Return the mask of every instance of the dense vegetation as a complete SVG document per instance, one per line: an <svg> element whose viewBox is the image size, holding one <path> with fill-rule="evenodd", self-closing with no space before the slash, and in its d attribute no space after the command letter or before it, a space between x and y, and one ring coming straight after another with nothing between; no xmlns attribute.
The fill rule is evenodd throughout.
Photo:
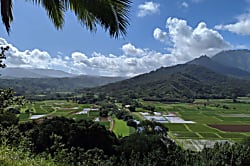
<svg viewBox="0 0 250 166"><path fill-rule="evenodd" d="M216 144L214 148L206 148L199 152L184 150L168 137L167 132L169 130L162 125L154 122L144 121L137 127L144 128L129 136L117 138L114 133L109 131L103 126L95 122L86 120L77 120L60 117L49 117L39 121L21 123L17 123L15 114L10 112L8 107L13 104L18 105L22 104L22 99L14 97L12 91L2 91L0 99L1 103L5 103L1 109L1 116L7 115L11 118L6 118L5 121L0 121L1 126L0 135L1 148L0 151L0 162L6 165L15 165L21 158L24 163L31 162L37 162L42 164L61 165L195 165L250 165L250 148L249 143L239 144L231 144L227 143L221 144ZM108 104L102 107L111 108ZM22 155L16 156L21 153ZM39 161L37 159L41 157ZM15 160L12 158L18 158Z"/></svg>
<svg viewBox="0 0 250 166"><path fill-rule="evenodd" d="M58 113L53 107L47 105L43 106L49 114L46 117L38 120L30 121L19 121L17 114L24 115L20 110L25 101L23 97L16 97L13 90L0 90L0 165L101 165L203 165L250 165L250 150L249 137L242 142L233 143L229 142L217 143L212 147L206 147L200 151L187 150L177 144L170 136L173 132L169 132L167 126L171 128L174 126L153 122L155 121L141 121L138 125L134 120L137 110L146 110L152 114L156 111L164 110L165 106L158 103L154 105L145 103L154 101L172 102L187 101L195 105L194 98L231 98L234 103L243 101L237 99L237 96L245 96L250 93L249 82L246 80L241 80L221 75L203 67L196 65L190 65L186 64L167 68L162 68L147 74L140 75L131 79L89 90L84 90L82 94L74 95L67 93L62 97L77 104L93 104L98 105L99 109L98 115L102 118L113 117L113 123L117 123L116 127L110 128L90 119L75 118L75 116L61 117L54 116ZM227 105L214 105L208 102L202 105L198 105L196 111L205 117L212 114L217 121L220 121L213 112L214 107L220 109L220 113L224 113L225 110L232 109ZM58 89L54 89L41 80L37 79L40 83L41 87L35 90L40 95L46 94L43 92L60 91L65 90L69 83L64 80L67 84L62 84L57 79L52 86L59 85ZM195 128L210 129L202 125L184 125L186 126L177 125L179 134L194 135ZM174 106L180 115L184 115L196 118L193 114L194 108L182 110L183 106L178 107ZM209 132L198 133L201 137L210 136L219 133L213 133L211 128ZM32 94L33 90L26 92L25 87L20 86L21 93ZM26 85L32 86L35 83L24 79ZM35 113L26 106L25 114ZM134 132L129 132L132 126ZM40 106L34 111L39 111ZM189 130L189 132L183 132L183 130ZM60 99L62 96L55 96ZM76 108L82 110L82 107ZM16 83L17 87L20 85ZM65 114L65 112L59 112Z"/></svg>
<svg viewBox="0 0 250 166"><path fill-rule="evenodd" d="M16 95L23 95L27 98L32 99L36 99L36 95L45 95L45 98L49 99L53 99L63 97L65 98L70 96L66 93L73 93L77 89L88 87L92 87L104 85L113 82L119 81L125 78L120 77L106 77L84 76L81 76L77 77L55 78L29 78L7 79L0 79L0 87L3 88L11 88L15 89Z"/></svg>
<svg viewBox="0 0 250 166"><path fill-rule="evenodd" d="M155 71L116 83L114 83L104 86L88 90L95 93L102 92L114 97L119 98L123 97L136 98L141 98L145 100L149 100L166 102L170 101L191 101L195 98L231 98L237 96L245 96L250 93L249 81L228 77L214 72L201 66L195 65L184 64L171 67L161 68Z"/></svg>

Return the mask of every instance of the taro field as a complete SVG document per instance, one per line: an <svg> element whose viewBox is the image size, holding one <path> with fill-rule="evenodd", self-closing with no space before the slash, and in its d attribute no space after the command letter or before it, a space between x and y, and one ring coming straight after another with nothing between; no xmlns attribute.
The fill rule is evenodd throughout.
<svg viewBox="0 0 250 166"><path fill-rule="evenodd" d="M21 123L23 122L40 119L38 118L41 117L45 117L62 116L75 119L75 120L86 119L91 120L95 120L99 117L99 113L98 109L96 110L89 111L84 113L79 113L82 112L84 108L95 108L98 106L86 104L79 104L71 102L69 102L61 100L49 100L47 101L36 101L26 104L21 110L21 114L19 115L19 119ZM106 126L110 126L108 121L98 121L101 123Z"/></svg>
<svg viewBox="0 0 250 166"><path fill-rule="evenodd" d="M175 141L184 148L188 148L194 150L201 150L205 146L212 146L216 142L240 142L247 137L250 137L250 98L240 98L239 102L233 102L232 99L225 99L203 100L197 100L193 103L181 103L169 104L146 102L143 104L154 105L155 107L155 111L158 112L166 113L170 112L175 114L186 121L192 121L195 122L191 124L183 123L163 123L169 130L168 135Z"/></svg>
<svg viewBox="0 0 250 166"><path fill-rule="evenodd" d="M86 120L92 120L103 125L108 129L113 131L117 136L123 136L123 137L128 135L131 133L135 132L135 129L126 125L126 122L119 120L114 117L103 118L99 117L99 110L97 105L89 104L79 104L71 102L69 102L61 100L49 100L47 101L36 101L29 103L25 105L21 108L21 114L19 115L19 119L20 123L30 121L35 121L39 122L40 121L44 118L48 118L56 116L61 116L74 119L77 120L85 119ZM87 111L83 111L86 110L87 109Z"/></svg>

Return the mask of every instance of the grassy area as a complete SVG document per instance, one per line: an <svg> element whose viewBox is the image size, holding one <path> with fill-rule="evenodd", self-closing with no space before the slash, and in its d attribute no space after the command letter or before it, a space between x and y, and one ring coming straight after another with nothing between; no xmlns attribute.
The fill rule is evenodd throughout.
<svg viewBox="0 0 250 166"><path fill-rule="evenodd" d="M56 116L62 116L70 118L73 118L77 120L82 119L88 119L93 120L100 115L98 111L90 111L90 113L85 115L86 114L83 114L79 115L75 113L82 111L84 107L85 108L89 108L93 107L89 104L79 104L62 100L47 100L45 101L38 101L26 104L21 109L21 113L19 117L20 121L23 122L28 121L31 115L37 115ZM28 110L29 110L29 114L24 112Z"/></svg>
<svg viewBox="0 0 250 166"><path fill-rule="evenodd" d="M23 122L29 121L29 119L32 115L36 115L57 116L62 116L75 119L76 120L86 119L87 120L95 120L98 116L99 118L99 111L90 111L86 114L78 114L76 113L81 111L85 108L90 108L93 106L89 104L79 104L65 101L61 100L49 100L47 101L38 101L31 103L27 104L21 108L21 112L22 112L19 116L20 121ZM128 127L125 121L121 120L115 119L115 125L113 130L114 132L117 136L127 136L131 133L135 133L135 129L131 127ZM108 121L98 122L103 125L108 129L110 128L110 122ZM144 117L141 117L138 113L136 119L140 120ZM29 110L29 113L25 113L26 110Z"/></svg>
<svg viewBox="0 0 250 166"><path fill-rule="evenodd" d="M236 102L234 103L232 99L212 99L208 100L200 99L197 100L193 103L182 103L168 104L156 102L142 102L143 104L148 105L150 104L155 106L156 110L161 110L158 112L173 112L183 119L196 122L193 124L180 124L168 123L164 124L168 129L169 127L170 135L175 139L201 139L222 140L226 140L239 142L247 136L249 136L249 132L226 132L213 128L207 125L215 124L234 125L250 125L250 98L240 98L240 100L245 102Z"/></svg>
<svg viewBox="0 0 250 166"><path fill-rule="evenodd" d="M175 139L200 139L223 140L237 141L238 142L248 136L250 136L250 132L225 132L211 127L208 125L217 124L246 125L250 125L250 103L245 102L239 103L235 103L230 99L224 99L202 100L198 99L193 103L182 103L168 104L156 102L142 102L142 104L148 105L152 105L155 107L155 111L166 114L172 112L181 117L182 119L187 120L194 121L194 124L182 124L166 123L164 124L169 130L171 136ZM77 120L83 119L94 120L99 116L99 111L91 111L87 114L78 115L76 113L81 111L85 108L90 108L93 106L89 104L80 104L59 100L49 100L47 101L42 101L26 104L21 110L22 113L19 116L20 121L23 122L28 121L31 115L45 114L48 116L63 116ZM114 118L114 127L113 132L118 136L127 136L130 134L135 132L135 129L127 126L125 121ZM141 121L145 119L139 112L149 111L141 108L136 108L136 112L131 113L135 119ZM104 125L108 130L110 127L110 121L100 122L99 123ZM250 98L241 98L241 100L250 101ZM31 111L28 113L24 113L27 109Z"/></svg>
<svg viewBox="0 0 250 166"><path fill-rule="evenodd" d="M38 156L34 157L29 154L31 153L27 151L23 151L23 149L16 147L15 148L2 144L0 147L0 165L3 166L42 166L53 166L58 165L60 164L56 164L52 159L45 159L44 157Z"/></svg>
<svg viewBox="0 0 250 166"><path fill-rule="evenodd" d="M184 124L180 124L168 123L163 124L165 125L165 128L166 126L169 130L169 131L173 132L172 131L174 132L177 131L188 132L188 130Z"/></svg>
<svg viewBox="0 0 250 166"><path fill-rule="evenodd" d="M114 126L113 131L116 135L117 137L122 136L122 137L127 136L130 134L130 127L128 126L127 125L125 121L117 119L118 118L114 118Z"/></svg>

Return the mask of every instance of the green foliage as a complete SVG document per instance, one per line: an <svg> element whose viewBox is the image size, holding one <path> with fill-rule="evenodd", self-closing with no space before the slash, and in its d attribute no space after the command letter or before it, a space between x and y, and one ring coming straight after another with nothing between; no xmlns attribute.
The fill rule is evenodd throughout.
<svg viewBox="0 0 250 166"><path fill-rule="evenodd" d="M250 92L249 81L241 79L232 78L219 74L200 66L196 65L185 64L183 65L178 65L171 67L161 68L155 71L122 81L104 86L91 89L92 91L98 93L100 92L105 93L119 100L126 99L127 97L132 95L135 98L141 98L145 101L173 102L193 102L195 98L232 98L232 96L245 96Z"/></svg>
<svg viewBox="0 0 250 166"><path fill-rule="evenodd" d="M128 136L130 135L130 131L129 128L130 128L125 121L117 119L116 117L114 120L114 126L113 131L116 135L117 137L120 136L125 137L123 136Z"/></svg>
<svg viewBox="0 0 250 166"><path fill-rule="evenodd" d="M147 121L140 123L144 130L140 133L135 133L123 138L117 139L108 131L104 127L89 121L76 121L64 118L54 118L45 120L40 124L30 123L24 123L4 129L0 130L1 145L0 146L0 161L2 165L17 165L20 163L26 165L81 165L116 165L120 166L131 165L249 165L250 151L250 147L244 144L232 144L228 143L220 144L215 144L214 148L206 148L199 152L195 152L188 150L184 150L177 145L166 136L167 129L160 124ZM163 130L158 130L159 126Z"/></svg>
<svg viewBox="0 0 250 166"><path fill-rule="evenodd" d="M21 105L25 104L25 101L23 97L18 97L14 95L14 90L12 89L0 89L0 113L2 113L7 107L15 105Z"/></svg>
<svg viewBox="0 0 250 166"><path fill-rule="evenodd" d="M9 49L9 46L5 46L7 47L1 47L0 60L0 68L5 68L6 66L7 65L3 64L3 59L6 59L5 52L6 51Z"/></svg>
<svg viewBox="0 0 250 166"><path fill-rule="evenodd" d="M1 125L5 128L10 126L13 125L17 125L19 120L16 116L17 115L9 112L4 112L0 114L0 125Z"/></svg>
<svg viewBox="0 0 250 166"><path fill-rule="evenodd" d="M82 120L76 121L69 119L61 117L57 117L50 119L45 119L42 124L38 125L34 125L30 131L27 136L31 138L31 140L34 145L34 151L39 153L47 149L51 149L54 140L49 137L54 134L62 137L61 143L65 145L65 147L70 149L72 147L78 147L82 148L86 150L91 149L96 147L104 150L105 153L113 153L113 149L108 148L117 142L115 135L106 130L104 126L98 124L91 121Z"/></svg>
<svg viewBox="0 0 250 166"><path fill-rule="evenodd" d="M62 164L55 163L52 159L48 159L40 156L32 156L29 151L25 151L20 147L12 147L8 145L4 144L3 144L1 145L0 146L0 165L5 166L45 166L53 166L60 165Z"/></svg>
<svg viewBox="0 0 250 166"><path fill-rule="evenodd" d="M4 90L5 89L0 89L0 125L1 125L5 128L12 125L16 125L18 122L18 118L16 117L16 113L20 112L20 111L12 107L15 106L20 106L24 104L25 102L24 98L22 97L18 97L14 96L14 92L12 89L8 89Z"/></svg>
<svg viewBox="0 0 250 166"><path fill-rule="evenodd" d="M72 99L72 97L77 89L79 89L104 85L113 82L118 81L124 79L120 77L99 77L83 76L79 76L79 77L57 78L21 78L13 79L1 78L0 76L0 86L3 88L7 88L11 87L11 88L15 89L16 94L25 96L28 99L38 100L59 99ZM93 99L94 95L84 94L80 98L79 96L79 100L83 101ZM98 95L99 101L103 101L103 96L100 95L100 98ZM93 104L93 100L87 103L89 103Z"/></svg>
<svg viewBox="0 0 250 166"><path fill-rule="evenodd" d="M208 165L249 165L250 163L250 147L244 146L246 145L234 144L225 143L223 144L217 144L219 143L215 144L213 148L205 148L200 152L198 156L200 159L201 164L202 163L206 163ZM199 159L195 161L193 162L195 162L199 161Z"/></svg>

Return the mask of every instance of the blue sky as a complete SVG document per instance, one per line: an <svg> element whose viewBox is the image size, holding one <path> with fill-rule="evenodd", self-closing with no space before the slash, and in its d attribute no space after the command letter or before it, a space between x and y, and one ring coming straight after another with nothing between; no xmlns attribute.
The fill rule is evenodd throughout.
<svg viewBox="0 0 250 166"><path fill-rule="evenodd" d="M220 51L230 49L250 48L250 0L157 0L153 1L137 0L132 3L130 15L130 25L127 30L127 35L125 38L113 39L99 26L96 33L91 33L79 24L74 16L71 12L67 12L65 16L65 24L62 30L57 30L48 18L43 8L26 1L14 1L14 21L11 27L12 29L9 36L3 26L0 31L0 44L11 46L6 62L8 67L52 68L80 74L132 76L154 70L162 66L168 66L185 62L204 54L211 56Z"/></svg>

